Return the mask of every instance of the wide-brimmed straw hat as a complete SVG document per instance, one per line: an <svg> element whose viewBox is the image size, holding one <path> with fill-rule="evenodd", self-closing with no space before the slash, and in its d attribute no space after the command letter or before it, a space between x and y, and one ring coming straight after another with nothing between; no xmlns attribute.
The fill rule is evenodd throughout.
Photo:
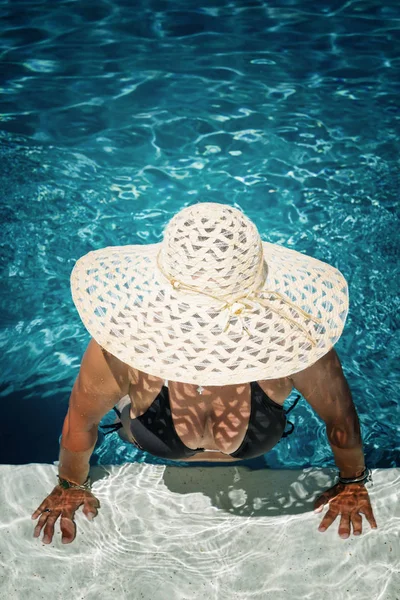
<svg viewBox="0 0 400 600"><path fill-rule="evenodd" d="M313 364L333 347L341 335L348 312L348 288L345 278L337 269L319 260L279 245L262 241L255 224L236 208L218 203L199 203L183 209L167 224L162 243L109 247L90 252L77 261L71 276L72 296L83 323L93 338L105 349L132 367L167 380L205 385L228 385L289 376Z"/></svg>

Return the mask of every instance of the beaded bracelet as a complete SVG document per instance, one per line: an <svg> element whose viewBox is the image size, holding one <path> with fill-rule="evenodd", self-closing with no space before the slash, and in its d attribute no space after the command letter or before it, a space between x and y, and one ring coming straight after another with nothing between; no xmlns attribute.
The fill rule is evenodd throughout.
<svg viewBox="0 0 400 600"><path fill-rule="evenodd" d="M77 484L70 481L59 476L58 477L58 481L60 486L64 489L79 489L85 491L90 491L91 489L91 480L89 474L83 484Z"/></svg>
<svg viewBox="0 0 400 600"><path fill-rule="evenodd" d="M366 467L361 475L358 476L353 478L347 478L341 477L339 472L339 482L343 484L359 483L363 483L369 481L370 481L373 486L372 478L372 474L370 469Z"/></svg>

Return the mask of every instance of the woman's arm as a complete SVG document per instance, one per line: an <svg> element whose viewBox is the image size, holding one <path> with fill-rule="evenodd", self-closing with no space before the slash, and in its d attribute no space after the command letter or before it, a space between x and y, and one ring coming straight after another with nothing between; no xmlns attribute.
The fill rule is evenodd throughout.
<svg viewBox="0 0 400 600"><path fill-rule="evenodd" d="M95 341L91 340L83 357L79 373L72 390L68 411L63 426L59 460L59 476L77 484L83 484L89 472L89 461L97 440L98 425L102 418L129 390L129 375L127 366L116 358L104 351Z"/></svg>
<svg viewBox="0 0 400 600"><path fill-rule="evenodd" d="M348 383L343 373L339 358L335 350L331 349L327 354L310 367L298 373L291 376L294 387L301 393L318 415L322 418L326 425L327 436L333 452L336 464L342 477L354 477L360 475L364 470L365 466L359 420L352 398Z"/></svg>
<svg viewBox="0 0 400 600"><path fill-rule="evenodd" d="M365 466L360 426L348 383L343 373L339 358L335 350L331 349L327 354L310 367L299 373L291 376L294 385L301 393L326 424L326 431L340 475L345 478L351 478L362 474ZM326 531L340 514L338 533L343 538L349 537L352 528L355 535L362 534L362 513L366 517L372 528L377 528L367 489L363 483L344 484L339 481L315 500L314 505L315 512L320 513L327 504L329 508L319 526L319 531Z"/></svg>

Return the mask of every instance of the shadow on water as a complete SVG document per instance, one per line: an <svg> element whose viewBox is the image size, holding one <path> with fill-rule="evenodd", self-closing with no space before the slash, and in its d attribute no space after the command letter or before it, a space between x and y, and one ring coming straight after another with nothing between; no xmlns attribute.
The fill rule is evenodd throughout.
<svg viewBox="0 0 400 600"><path fill-rule="evenodd" d="M60 391L60 386L50 385L24 389L1 394L0 411L1 432L0 441L0 464L52 463L58 459L59 449L59 438L67 409L70 390L65 388Z"/></svg>
<svg viewBox="0 0 400 600"><path fill-rule="evenodd" d="M275 470L269 469L255 470L241 466L229 466L225 465L210 473L203 467L186 469L183 475L179 470L173 467L167 467L164 472L163 480L167 488L172 492L179 494L187 494L200 493L207 497L214 507L238 516L261 516L294 515L312 511L315 498L336 482L335 472L331 469L323 469L317 471L310 468L305 471L299 470Z"/></svg>
<svg viewBox="0 0 400 600"><path fill-rule="evenodd" d="M162 483L170 493L176 494L176 501L185 496L192 496L184 506L190 506L197 511L208 505L235 516L242 517L271 517L302 514L313 511L316 498L336 483L336 472L333 468L317 469L311 467L304 469L270 469L265 467L253 469L249 464L245 465L238 463L227 465L222 463L218 464L199 466L188 465L183 469L178 466L166 465L161 476ZM114 466L106 466L96 465L91 471L93 482L109 478ZM132 478L132 471L122 470L116 477L120 479L120 486L125 488L125 475L132 486L132 493L135 494L136 478ZM115 476L112 475L113 486L117 486ZM150 471L140 471L141 482L143 474ZM149 489L149 494L155 493L153 488ZM153 478L150 473L149 480Z"/></svg>

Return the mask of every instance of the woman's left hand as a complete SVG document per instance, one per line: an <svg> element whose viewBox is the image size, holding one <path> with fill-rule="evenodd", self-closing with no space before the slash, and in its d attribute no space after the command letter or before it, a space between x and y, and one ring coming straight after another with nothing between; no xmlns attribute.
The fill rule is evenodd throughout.
<svg viewBox="0 0 400 600"><path fill-rule="evenodd" d="M329 509L320 524L318 530L324 532L334 521L340 513L341 517L338 532L341 538L348 538L351 532L351 525L352 523L354 536L362 534L362 518L360 513L364 514L373 529L377 528L377 526L366 487L362 484L357 483L353 484L343 484L339 482L316 499L314 506L314 513L321 513L324 507L328 502Z"/></svg>

